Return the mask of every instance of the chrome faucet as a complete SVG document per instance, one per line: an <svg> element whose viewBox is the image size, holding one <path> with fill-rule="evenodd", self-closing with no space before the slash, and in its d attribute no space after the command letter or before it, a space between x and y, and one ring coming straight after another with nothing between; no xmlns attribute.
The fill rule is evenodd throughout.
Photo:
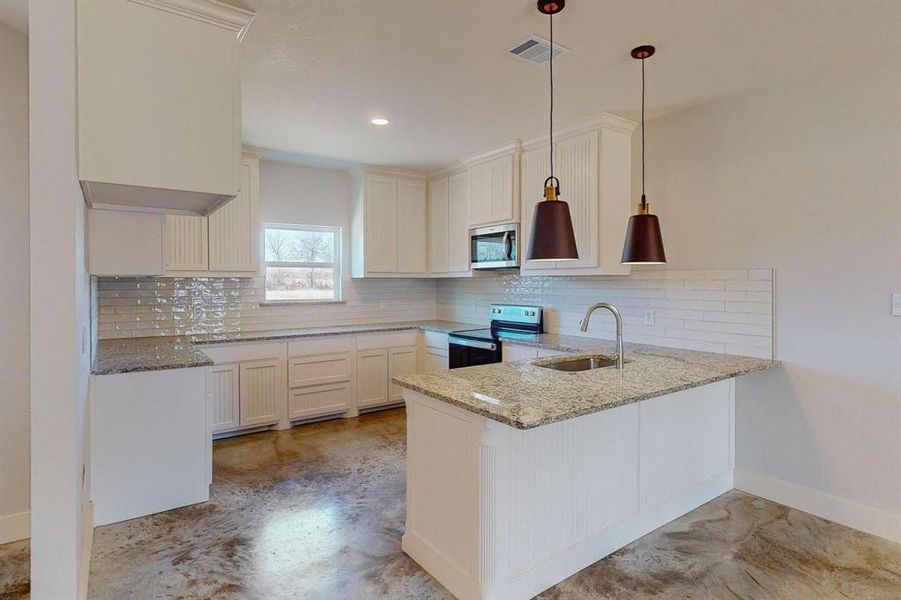
<svg viewBox="0 0 901 600"><path fill-rule="evenodd" d="M608 310L613 314L616 324L616 369L623 369L623 346L622 317L620 312L616 307L611 304L602 302L595 304L589 308L580 323L580 331L587 332L590 318L594 311L600 308L604 308Z"/></svg>

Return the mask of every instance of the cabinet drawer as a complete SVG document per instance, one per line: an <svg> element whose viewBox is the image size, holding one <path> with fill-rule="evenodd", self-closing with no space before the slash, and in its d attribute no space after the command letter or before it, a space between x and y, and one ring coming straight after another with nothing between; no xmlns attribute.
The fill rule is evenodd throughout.
<svg viewBox="0 0 901 600"><path fill-rule="evenodd" d="M296 340L288 342L288 356L293 357L326 354L332 354L344 352L352 352L355 348L355 337L352 335L339 335L335 336L317 337L309 339Z"/></svg>
<svg viewBox="0 0 901 600"><path fill-rule="evenodd" d="M430 331L423 331L423 338L424 346L428 348L437 348L447 350L448 346L448 336L446 333Z"/></svg>
<svg viewBox="0 0 901 600"><path fill-rule="evenodd" d="M351 382L340 384L334 384L314 386L290 390L289 395L289 420L301 419L343 412L350 409L352 402L352 387Z"/></svg>
<svg viewBox="0 0 901 600"><path fill-rule="evenodd" d="M386 333L364 334L358 335L356 339L357 349L362 350L380 349L407 346L412 346L417 344L417 337L419 332L416 330L403 331Z"/></svg>
<svg viewBox="0 0 901 600"><path fill-rule="evenodd" d="M353 355L346 352L339 354L328 354L291 358L288 362L288 386L292 388L346 382L351 381Z"/></svg>

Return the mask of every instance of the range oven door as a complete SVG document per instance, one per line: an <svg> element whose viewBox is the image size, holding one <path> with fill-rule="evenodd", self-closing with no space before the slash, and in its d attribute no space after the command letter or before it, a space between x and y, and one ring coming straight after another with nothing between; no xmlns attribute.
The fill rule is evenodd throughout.
<svg viewBox="0 0 901 600"><path fill-rule="evenodd" d="M448 336L449 344L449 369L490 364L501 362L501 344L497 342L459 338L452 335Z"/></svg>
<svg viewBox="0 0 901 600"><path fill-rule="evenodd" d="M470 230L470 243L471 269L489 269L512 268L519 266L518 232L519 228L517 223L501 225Z"/></svg>

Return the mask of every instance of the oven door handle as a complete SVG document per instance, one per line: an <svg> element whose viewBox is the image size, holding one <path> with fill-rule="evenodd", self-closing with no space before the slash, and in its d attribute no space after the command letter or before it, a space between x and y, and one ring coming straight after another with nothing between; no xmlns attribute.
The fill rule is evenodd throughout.
<svg viewBox="0 0 901 600"><path fill-rule="evenodd" d="M461 338L449 337L449 345L456 345L494 351L497 349L496 343Z"/></svg>

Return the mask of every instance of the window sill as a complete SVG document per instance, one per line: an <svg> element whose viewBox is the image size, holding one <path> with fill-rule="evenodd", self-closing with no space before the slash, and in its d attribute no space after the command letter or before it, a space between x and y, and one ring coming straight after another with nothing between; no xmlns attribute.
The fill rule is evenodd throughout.
<svg viewBox="0 0 901 600"><path fill-rule="evenodd" d="M312 305L346 304L345 300L341 299L339 300L287 300L265 301L258 304L261 307L283 306Z"/></svg>

